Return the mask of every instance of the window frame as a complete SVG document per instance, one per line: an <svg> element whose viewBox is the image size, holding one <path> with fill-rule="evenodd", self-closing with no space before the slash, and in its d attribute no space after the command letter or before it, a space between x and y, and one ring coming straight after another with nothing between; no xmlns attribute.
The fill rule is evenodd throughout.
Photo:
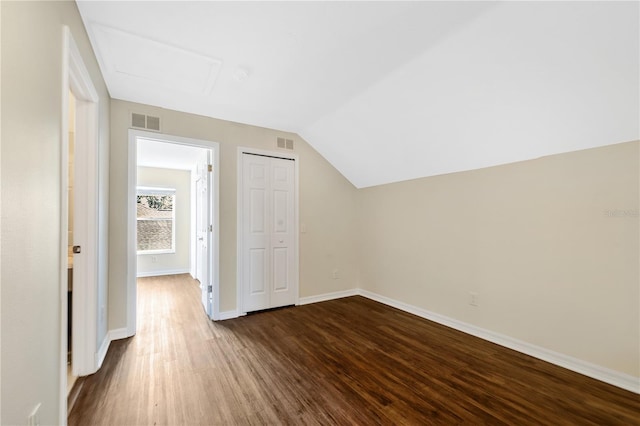
<svg viewBox="0 0 640 426"><path fill-rule="evenodd" d="M168 254L176 254L176 209L177 203L176 188L167 188L144 186L136 186L136 196L146 195L173 196L173 204L171 222L172 224L171 249L161 249L137 250L138 244L138 229L137 225L140 220L170 220L168 219L141 219L136 215L136 254L139 255Z"/></svg>

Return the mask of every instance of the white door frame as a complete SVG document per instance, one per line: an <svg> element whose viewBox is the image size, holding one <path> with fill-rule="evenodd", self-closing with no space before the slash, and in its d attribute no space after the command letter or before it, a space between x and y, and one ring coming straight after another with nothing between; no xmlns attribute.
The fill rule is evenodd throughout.
<svg viewBox="0 0 640 426"><path fill-rule="evenodd" d="M297 154L274 151L270 151L247 147L240 146L237 150L237 217L236 221L237 225L237 253L236 257L237 261L236 282L237 292L236 296L237 304L237 310L239 317L247 313L244 307L243 276L244 267L243 246L243 226L242 213L244 208L242 192L243 190L243 153L286 159L294 160L294 194L295 198L294 207L294 254L295 256L294 269L296 277L295 296L295 305L299 305L299 158Z"/></svg>
<svg viewBox="0 0 640 426"><path fill-rule="evenodd" d="M76 99L76 161L75 174L82 177L74 182L75 202L84 206L86 215L74 218L74 240L78 236L78 241L82 247L80 272L83 276L74 284L72 310L73 321L72 328L72 366L74 375L85 375L94 373L98 369L97 338L98 311L97 306L98 282L98 202L99 163L98 158L98 105L99 97L68 26L63 27L61 147L60 213L60 315L61 319L60 354L60 403L59 424L66 424L67 416L67 336L68 318L67 314L68 266L68 221L69 125L69 91Z"/></svg>
<svg viewBox="0 0 640 426"><path fill-rule="evenodd" d="M212 277L213 299L212 320L219 320L219 181L219 144L216 142L132 129L129 129L128 164L128 189L127 202L128 206L127 251L127 336L135 336L137 323L137 265L136 242L136 207L137 165L137 139L142 139L166 143L192 146L213 151L213 186L210 200L213 204L213 214L212 257L212 263L213 273Z"/></svg>

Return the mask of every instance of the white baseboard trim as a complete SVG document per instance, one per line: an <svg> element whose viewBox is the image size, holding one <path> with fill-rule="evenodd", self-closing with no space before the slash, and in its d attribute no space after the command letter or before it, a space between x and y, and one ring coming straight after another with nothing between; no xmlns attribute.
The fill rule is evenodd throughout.
<svg viewBox="0 0 640 426"><path fill-rule="evenodd" d="M298 305L303 305L315 303L337 299L347 297L354 296L360 294L358 289L352 289L348 290L340 291L311 296L299 298Z"/></svg>
<svg viewBox="0 0 640 426"><path fill-rule="evenodd" d="M531 356L598 380L635 393L640 395L640 378L603 367L541 347L463 322L408 304L365 290L359 289L359 295L446 326Z"/></svg>
<svg viewBox="0 0 640 426"><path fill-rule="evenodd" d="M174 269L154 271L137 271L137 278L170 275L185 274L190 273L190 269L186 268L187 269Z"/></svg>
<svg viewBox="0 0 640 426"><path fill-rule="evenodd" d="M130 336L127 331L127 327L123 328L122 328L110 330L108 334L110 341L118 340L130 337Z"/></svg>
<svg viewBox="0 0 640 426"><path fill-rule="evenodd" d="M237 310L231 310L233 311L228 311L220 312L219 315L219 320L225 320L237 318L239 317Z"/></svg>
<svg viewBox="0 0 640 426"><path fill-rule="evenodd" d="M100 346L97 353L95 355L95 359L96 371L100 369L102 365L107 354L109 348L112 341L121 339L129 337L127 334L127 328L121 328L108 331Z"/></svg>
<svg viewBox="0 0 640 426"><path fill-rule="evenodd" d="M104 338L101 345L96 354L96 361L95 359L96 367L96 371L100 369L103 363L107 353L109 347L111 342L111 340L109 337L109 333L107 333Z"/></svg>

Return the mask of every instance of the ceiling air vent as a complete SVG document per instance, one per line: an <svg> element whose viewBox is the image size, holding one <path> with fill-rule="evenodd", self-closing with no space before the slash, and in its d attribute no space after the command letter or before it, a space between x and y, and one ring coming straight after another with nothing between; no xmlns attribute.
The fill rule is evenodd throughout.
<svg viewBox="0 0 640 426"><path fill-rule="evenodd" d="M294 144L292 139L287 139L279 137L277 139L277 147L280 148L284 149L293 150L294 148Z"/></svg>
<svg viewBox="0 0 640 426"><path fill-rule="evenodd" d="M148 116L143 114L135 113L131 113L131 127L136 128L154 131L160 131L160 117Z"/></svg>

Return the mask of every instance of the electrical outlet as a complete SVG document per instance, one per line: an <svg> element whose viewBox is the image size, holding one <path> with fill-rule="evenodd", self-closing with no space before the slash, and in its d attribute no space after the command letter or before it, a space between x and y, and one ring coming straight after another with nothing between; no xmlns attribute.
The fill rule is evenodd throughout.
<svg viewBox="0 0 640 426"><path fill-rule="evenodd" d="M339 271L338 269L334 269L332 273L332 279L339 279Z"/></svg>
<svg viewBox="0 0 640 426"><path fill-rule="evenodd" d="M479 304L479 298L478 294L474 292L470 292L470 296L469 303L471 306L477 307Z"/></svg>
<svg viewBox="0 0 640 426"><path fill-rule="evenodd" d="M28 426L40 426L40 420L39 411L41 407L41 403L38 403L31 413L28 417L28 423L27 421Z"/></svg>

